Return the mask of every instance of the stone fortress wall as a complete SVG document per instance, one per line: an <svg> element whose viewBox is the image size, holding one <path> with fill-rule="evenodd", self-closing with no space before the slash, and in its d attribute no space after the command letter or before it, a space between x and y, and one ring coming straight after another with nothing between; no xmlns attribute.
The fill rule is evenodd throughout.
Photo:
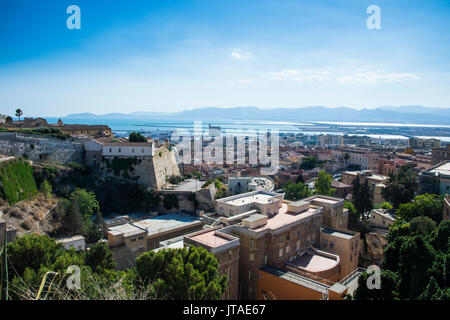
<svg viewBox="0 0 450 320"><path fill-rule="evenodd" d="M84 161L83 141L81 139L73 138L67 138L65 141L57 138L40 135L12 132L0 132L0 154L17 157L21 156L25 157L34 162L42 162L42 161L66 164L70 162L76 162L82 164Z"/></svg>

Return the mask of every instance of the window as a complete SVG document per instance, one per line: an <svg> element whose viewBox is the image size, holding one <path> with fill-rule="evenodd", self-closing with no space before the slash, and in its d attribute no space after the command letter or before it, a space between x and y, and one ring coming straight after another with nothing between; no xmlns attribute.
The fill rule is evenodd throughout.
<svg viewBox="0 0 450 320"><path fill-rule="evenodd" d="M286 236L286 240L289 241L290 239L290 233L288 232Z"/></svg>
<svg viewBox="0 0 450 320"><path fill-rule="evenodd" d="M142 153L144 153L144 149L142 147Z"/></svg>
<svg viewBox="0 0 450 320"><path fill-rule="evenodd" d="M284 242L283 241L283 236L280 236L280 243Z"/></svg>
<svg viewBox="0 0 450 320"><path fill-rule="evenodd" d="M111 153L112 152L112 148L109 148L109 152Z"/></svg>
<svg viewBox="0 0 450 320"><path fill-rule="evenodd" d="M299 239L296 244L296 249L299 250L300 248L300 243L301 243Z"/></svg>
<svg viewBox="0 0 450 320"><path fill-rule="evenodd" d="M119 148L118 150L119 154L121 152L121 148Z"/></svg>
<svg viewBox="0 0 450 320"><path fill-rule="evenodd" d="M232 260L232 251L229 251L229 260Z"/></svg>
<svg viewBox="0 0 450 320"><path fill-rule="evenodd" d="M132 153L134 153L134 147L132 150Z"/></svg>
<svg viewBox="0 0 450 320"><path fill-rule="evenodd" d="M281 258L283 255L283 248L280 248L279 251L279 257Z"/></svg>
<svg viewBox="0 0 450 320"><path fill-rule="evenodd" d="M332 242L329 243L329 248L332 249L334 248L334 243Z"/></svg>
<svg viewBox="0 0 450 320"><path fill-rule="evenodd" d="M253 248L254 246L254 240L252 239L250 239L250 247Z"/></svg>
<svg viewBox="0 0 450 320"><path fill-rule="evenodd" d="M250 253L249 256L249 260L252 264L254 261L254 254Z"/></svg>
<svg viewBox="0 0 450 320"><path fill-rule="evenodd" d="M289 256L290 251L290 247L289 244L286 248L286 256Z"/></svg>
<svg viewBox="0 0 450 320"><path fill-rule="evenodd" d="M297 231L297 238L300 239L301 233L300 235L300 231Z"/></svg>
<svg viewBox="0 0 450 320"><path fill-rule="evenodd" d="M132 242L136 242L136 238L132 238L131 241Z"/></svg>
<svg viewBox="0 0 450 320"><path fill-rule="evenodd" d="M139 236L138 239L139 240L143 240L143 236Z"/></svg>
<svg viewBox="0 0 450 320"><path fill-rule="evenodd" d="M264 265L267 265L268 258L267 254L264 254Z"/></svg>

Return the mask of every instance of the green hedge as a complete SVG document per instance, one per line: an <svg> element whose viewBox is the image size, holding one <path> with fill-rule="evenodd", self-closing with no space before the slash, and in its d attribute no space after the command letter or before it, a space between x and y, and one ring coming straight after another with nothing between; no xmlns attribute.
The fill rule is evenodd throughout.
<svg viewBox="0 0 450 320"><path fill-rule="evenodd" d="M11 160L0 163L0 195L11 204L33 197L37 194L37 187L33 175L33 169L29 163L21 159L17 160Z"/></svg>

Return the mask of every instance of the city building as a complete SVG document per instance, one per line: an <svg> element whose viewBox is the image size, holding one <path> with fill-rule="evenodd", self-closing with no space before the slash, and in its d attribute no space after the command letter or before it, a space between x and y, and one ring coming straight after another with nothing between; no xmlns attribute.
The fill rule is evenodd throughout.
<svg viewBox="0 0 450 320"><path fill-rule="evenodd" d="M266 177L228 177L228 191L233 195L237 194L244 193L251 191L262 190L269 191L273 191L274 187L274 183L270 178Z"/></svg>
<svg viewBox="0 0 450 320"><path fill-rule="evenodd" d="M321 216L322 208L311 206L307 202L296 205L290 205L283 202L280 208L273 214L269 216L267 212L263 212L263 214L255 214L243 219L239 222L223 228L222 232L238 236L240 240L239 275L239 297L245 299L256 299L258 294L258 274L260 269L267 265L277 268L284 268L287 261L292 261L299 256L306 254L307 249L311 246L318 247L321 221Z"/></svg>
<svg viewBox="0 0 450 320"><path fill-rule="evenodd" d="M136 257L148 251L161 247L161 242L188 234L202 229L203 224L199 217L189 215L182 213L172 213L159 216L121 224L109 227L107 231L108 244L113 252L113 256L120 270L133 266Z"/></svg>
<svg viewBox="0 0 450 320"><path fill-rule="evenodd" d="M414 137L410 137L409 139L409 143L408 144L410 148L417 149L424 149L439 148L440 146L440 140L432 138L430 139L422 139Z"/></svg>
<svg viewBox="0 0 450 320"><path fill-rule="evenodd" d="M218 273L221 275L226 275L228 280L227 287L222 298L225 300L238 300L238 294L239 262L239 238L222 232L216 227L195 232L184 236L184 245L187 246L191 245L197 247L199 246L204 248L214 255L217 259L219 263Z"/></svg>
<svg viewBox="0 0 450 320"><path fill-rule="evenodd" d="M86 246L85 239L83 236L79 235L74 235L76 236L66 237L56 239L57 242L62 244L62 245L65 250L70 250L68 249L73 248L77 251L84 251L86 250Z"/></svg>
<svg viewBox="0 0 450 320"><path fill-rule="evenodd" d="M385 183L389 180L389 177L380 174L374 173L370 170L363 170L361 171L346 171L342 173L342 182L348 185L353 185L353 181L358 177L360 178L360 183L363 184L367 181L370 188L371 196L373 204L378 204L386 201L384 199L382 196L382 191L385 187Z"/></svg>
<svg viewBox="0 0 450 320"><path fill-rule="evenodd" d="M272 215L279 211L282 202L283 194L274 193L262 190L259 190L250 192L216 200L216 212L222 216L230 217L248 212L253 210L257 210L262 213Z"/></svg>
<svg viewBox="0 0 450 320"><path fill-rule="evenodd" d="M344 300L348 294L353 294L357 286L358 276L364 269L357 269L346 278L338 282L333 282L325 283L317 281L290 271L273 268L269 266L265 266L259 270L258 293L257 300Z"/></svg>
<svg viewBox="0 0 450 320"><path fill-rule="evenodd" d="M337 279L335 280L342 280L358 268L359 254L358 246L359 247L360 234L349 230L326 227L320 227L320 249L336 254L340 258ZM330 278L325 277L325 279L334 280L334 278Z"/></svg>
<svg viewBox="0 0 450 320"><path fill-rule="evenodd" d="M444 161L446 161L450 160L450 143L445 146L447 147L437 148L433 148L431 152L432 154L431 165L433 166Z"/></svg>
<svg viewBox="0 0 450 320"><path fill-rule="evenodd" d="M117 225L107 229L107 234L108 244L111 250L118 269L122 270L133 266L135 261L136 257L148 251L148 247L146 239L147 231L144 229L138 227L131 223L124 223L126 224Z"/></svg>
<svg viewBox="0 0 450 320"><path fill-rule="evenodd" d="M348 226L348 209L344 209L345 200L340 198L318 195L313 196L302 200L303 201L308 202L312 205L322 208L322 223L324 226L337 228L342 229L346 229Z"/></svg>
<svg viewBox="0 0 450 320"><path fill-rule="evenodd" d="M108 138L98 138L96 139L87 139L84 141L85 161L86 165L93 167L101 174L107 177L114 177L133 181L150 186L155 189L161 190L168 185L167 178L173 176L179 176L180 172L175 157L174 151L165 147L155 148L154 142L131 142Z"/></svg>
<svg viewBox="0 0 450 320"><path fill-rule="evenodd" d="M134 222L133 225L145 231L146 233L146 251L158 248L161 241L166 240L190 233L202 229L203 224L200 217L181 213L170 213L155 217Z"/></svg>
<svg viewBox="0 0 450 320"><path fill-rule="evenodd" d="M352 190L352 186L341 182L336 180L332 180L331 184L331 188L332 188L336 190L334 194L335 197L340 198L345 198Z"/></svg>
<svg viewBox="0 0 450 320"><path fill-rule="evenodd" d="M396 220L395 216L388 210L382 209L372 209L369 215L368 221L371 227L379 229L387 229L391 226L393 225Z"/></svg>
<svg viewBox="0 0 450 320"><path fill-rule="evenodd" d="M450 161L446 161L433 166L430 170L422 171L419 175L419 179L420 193L423 194L425 193L445 195L450 193Z"/></svg>
<svg viewBox="0 0 450 320"><path fill-rule="evenodd" d="M447 194L444 199L444 205L443 220L450 220L450 195Z"/></svg>

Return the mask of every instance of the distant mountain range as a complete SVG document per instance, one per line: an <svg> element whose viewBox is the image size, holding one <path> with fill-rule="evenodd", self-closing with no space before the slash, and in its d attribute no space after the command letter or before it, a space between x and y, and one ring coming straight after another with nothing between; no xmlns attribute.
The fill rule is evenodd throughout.
<svg viewBox="0 0 450 320"><path fill-rule="evenodd" d="M406 106L394 107L386 106L373 109L365 109L357 110L347 107L329 108L321 106L316 106L297 108L285 108L263 109L256 107L249 106L245 107L220 108L212 107L200 108L171 113L167 112L150 112L142 111L125 114L119 113L114 113L99 115L88 113L70 114L65 117L73 119L79 118L132 119L174 119L197 120L256 120L289 121L315 121L370 122L378 122L430 124L450 124L450 108L440 108L417 106Z"/></svg>

